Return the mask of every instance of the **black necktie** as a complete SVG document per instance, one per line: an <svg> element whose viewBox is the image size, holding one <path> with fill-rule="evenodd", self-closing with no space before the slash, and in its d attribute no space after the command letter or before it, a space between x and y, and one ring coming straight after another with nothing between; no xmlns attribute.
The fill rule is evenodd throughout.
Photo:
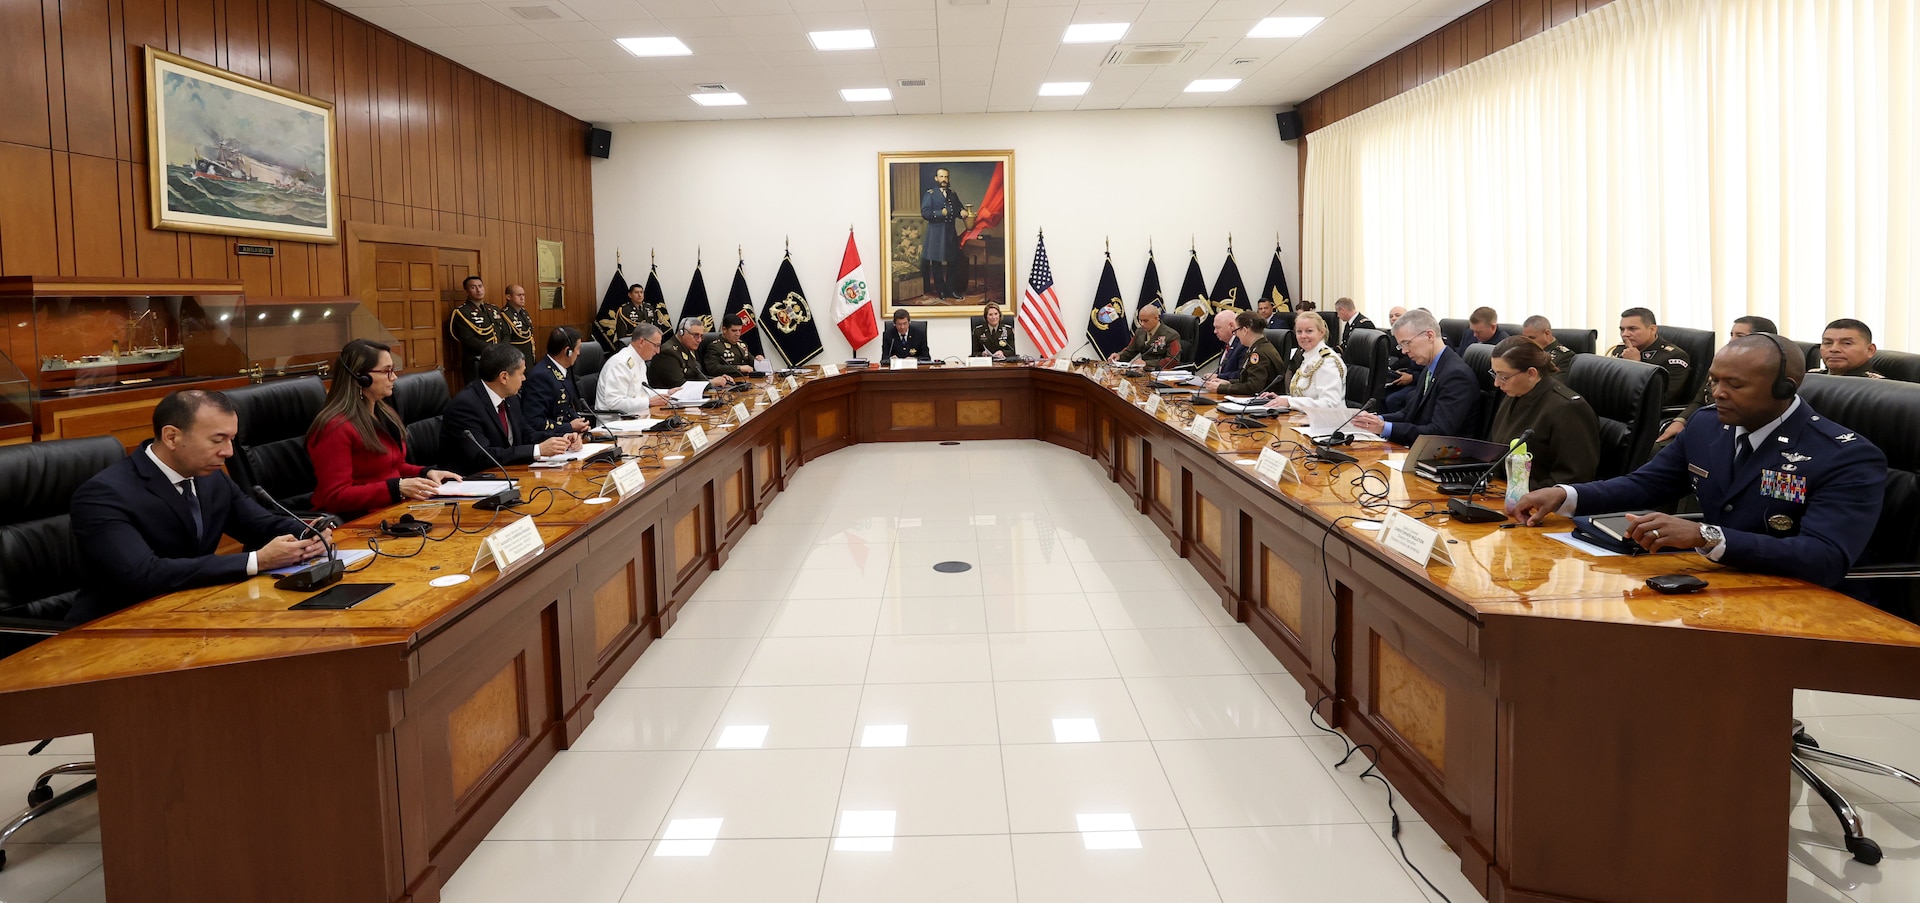
<svg viewBox="0 0 1920 903"><path fill-rule="evenodd" d="M1734 457L1734 465L1737 469L1751 456L1753 449L1751 443L1751 432L1742 435L1737 439Z"/></svg>
<svg viewBox="0 0 1920 903"><path fill-rule="evenodd" d="M200 503L195 486L191 479L183 479L178 485L191 514L195 530L196 540L204 536L204 521Z"/></svg>

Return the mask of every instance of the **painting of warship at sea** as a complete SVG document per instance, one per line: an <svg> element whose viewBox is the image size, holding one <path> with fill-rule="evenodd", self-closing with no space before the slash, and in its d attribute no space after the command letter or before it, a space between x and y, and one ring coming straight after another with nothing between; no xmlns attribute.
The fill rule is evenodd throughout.
<svg viewBox="0 0 1920 903"><path fill-rule="evenodd" d="M332 104L327 103L148 47L150 148L154 162L154 228L334 242L338 217Z"/></svg>

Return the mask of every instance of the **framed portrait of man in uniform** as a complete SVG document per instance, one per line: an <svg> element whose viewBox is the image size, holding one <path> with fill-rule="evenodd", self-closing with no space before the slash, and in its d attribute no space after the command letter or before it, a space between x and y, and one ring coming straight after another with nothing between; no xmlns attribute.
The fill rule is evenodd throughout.
<svg viewBox="0 0 1920 903"><path fill-rule="evenodd" d="M1014 152L1010 150L885 152L879 154L880 233L887 242L880 256L879 305L883 317L894 308L906 308L918 317L959 317L980 315L988 302L1000 305L1009 316L1015 314L1014 185Z"/></svg>

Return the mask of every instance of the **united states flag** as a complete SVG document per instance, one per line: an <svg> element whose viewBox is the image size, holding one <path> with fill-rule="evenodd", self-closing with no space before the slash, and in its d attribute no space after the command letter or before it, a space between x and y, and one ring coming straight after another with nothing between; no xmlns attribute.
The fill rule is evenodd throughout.
<svg viewBox="0 0 1920 903"><path fill-rule="evenodd" d="M1026 288L1023 293L1019 321L1024 327L1041 358L1053 358L1066 347L1068 335L1044 246L1044 235L1040 234Z"/></svg>

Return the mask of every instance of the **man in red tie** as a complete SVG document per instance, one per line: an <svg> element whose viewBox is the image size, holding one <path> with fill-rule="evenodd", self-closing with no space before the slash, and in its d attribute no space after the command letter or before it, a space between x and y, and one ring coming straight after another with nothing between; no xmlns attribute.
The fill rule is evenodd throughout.
<svg viewBox="0 0 1920 903"><path fill-rule="evenodd" d="M550 430L533 427L522 415L519 391L526 378L526 359L511 345L493 345L482 353L479 363L480 380L466 385L449 403L443 416L441 454L444 466L459 473L470 474L505 465L523 464L579 449L580 436L566 429Z"/></svg>

